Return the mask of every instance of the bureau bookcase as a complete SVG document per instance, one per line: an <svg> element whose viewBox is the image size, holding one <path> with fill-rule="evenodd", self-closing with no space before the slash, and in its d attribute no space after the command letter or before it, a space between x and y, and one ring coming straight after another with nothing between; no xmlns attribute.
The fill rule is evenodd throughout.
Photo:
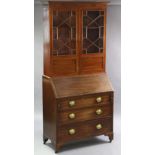
<svg viewBox="0 0 155 155"><path fill-rule="evenodd" d="M43 87L43 139L45 144L48 139L50 139L55 148L56 153L63 145L73 141L79 140L103 134L109 136L109 140L112 141L113 137L113 90L105 70L106 58L106 14L107 2L53 2L49 1L48 3L43 5L44 21L44 64Z"/></svg>

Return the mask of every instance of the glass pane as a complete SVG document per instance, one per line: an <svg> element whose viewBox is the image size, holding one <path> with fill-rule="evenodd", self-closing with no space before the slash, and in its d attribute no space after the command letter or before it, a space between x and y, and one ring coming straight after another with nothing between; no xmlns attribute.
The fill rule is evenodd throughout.
<svg viewBox="0 0 155 155"><path fill-rule="evenodd" d="M76 15L75 11L54 11L53 14L53 55L58 55L56 56L63 55L69 55L76 54Z"/></svg>
<svg viewBox="0 0 155 155"><path fill-rule="evenodd" d="M103 46L104 22L104 11L83 11L83 47L82 52L83 54L96 53L102 53L103 51Z"/></svg>
<svg viewBox="0 0 155 155"><path fill-rule="evenodd" d="M99 37L99 28L88 28L87 31L87 38L93 42L97 40Z"/></svg>

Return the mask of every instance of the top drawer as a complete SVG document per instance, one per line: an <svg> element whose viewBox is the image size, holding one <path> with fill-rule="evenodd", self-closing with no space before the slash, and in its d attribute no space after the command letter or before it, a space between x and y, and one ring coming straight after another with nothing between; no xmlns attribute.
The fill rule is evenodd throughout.
<svg viewBox="0 0 155 155"><path fill-rule="evenodd" d="M81 108L83 108L88 107L101 105L106 104L112 103L111 93L107 93L103 94L98 94L87 96L83 96L75 97L70 99L62 100L58 102L58 107L59 111L70 110Z"/></svg>

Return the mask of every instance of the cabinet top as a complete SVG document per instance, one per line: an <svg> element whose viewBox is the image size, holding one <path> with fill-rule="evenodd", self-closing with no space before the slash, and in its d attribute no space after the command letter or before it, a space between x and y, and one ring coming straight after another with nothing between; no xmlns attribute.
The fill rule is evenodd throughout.
<svg viewBox="0 0 155 155"><path fill-rule="evenodd" d="M96 0L92 1L86 0L74 0L76 1L70 0L37 0L43 3L50 3L48 2L53 3L61 3L59 2L64 3L78 3L76 2L81 3L95 3L99 2L106 3L110 3L110 0L109 1L107 0Z"/></svg>
<svg viewBox="0 0 155 155"><path fill-rule="evenodd" d="M101 74L84 75L80 75L65 77L53 77L50 79L51 81L52 86L55 92L56 98L61 98L77 96L84 95L95 94L99 93L112 92L113 90L112 86L106 73L99 73Z"/></svg>
<svg viewBox="0 0 155 155"><path fill-rule="evenodd" d="M95 4L99 3L106 4L110 3L110 1L106 1L106 0L105 1L101 0L94 1L90 1L86 0L88 1L83 0L85 1L77 0L73 1L69 0L65 0L61 1L62 0L58 1L60 0L57 1L49 0L40 0L40 1L43 5L50 4L66 4L70 3L71 4L76 4L74 3L79 4L93 4L97 3Z"/></svg>

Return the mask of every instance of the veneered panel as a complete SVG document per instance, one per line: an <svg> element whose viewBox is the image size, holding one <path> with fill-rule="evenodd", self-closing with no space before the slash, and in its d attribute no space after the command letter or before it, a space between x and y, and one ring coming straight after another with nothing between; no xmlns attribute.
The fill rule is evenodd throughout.
<svg viewBox="0 0 155 155"><path fill-rule="evenodd" d="M80 63L80 69L81 73L82 73L97 72L104 71L103 64L103 57L82 57Z"/></svg>
<svg viewBox="0 0 155 155"><path fill-rule="evenodd" d="M84 137L87 138L85 137L95 136L108 133L111 132L112 132L112 119L110 116L109 118L103 119L99 119L94 121L86 122L79 124L72 124L64 126L63 127L59 129L58 140L59 138L60 143L64 143L66 142L80 139ZM68 131L70 131L68 130L73 128L74 130L75 128L76 134L72 135L69 135ZM103 127L102 129L98 130L97 131L96 126L97 124L101 124Z"/></svg>
<svg viewBox="0 0 155 155"><path fill-rule="evenodd" d="M75 74L76 72L76 59L63 59L65 60L59 59L61 60L57 59L52 61L54 62L51 64L51 66L54 76L55 74L58 75L71 74Z"/></svg>

